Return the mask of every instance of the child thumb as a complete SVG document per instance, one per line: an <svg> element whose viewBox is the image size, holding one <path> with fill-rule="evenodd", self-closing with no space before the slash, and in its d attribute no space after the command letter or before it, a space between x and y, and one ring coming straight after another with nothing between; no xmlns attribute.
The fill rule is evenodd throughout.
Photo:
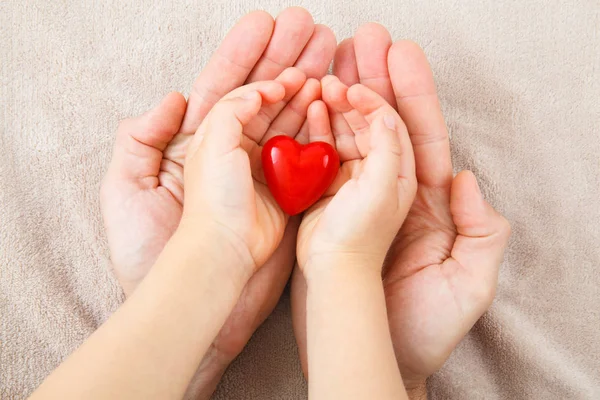
<svg viewBox="0 0 600 400"><path fill-rule="evenodd" d="M391 114L385 114L375 118L371 125L370 146L365 165L364 174L366 178L375 185L389 185L397 179L400 172L402 152L402 149L396 128L397 124L394 118Z"/></svg>
<svg viewBox="0 0 600 400"><path fill-rule="evenodd" d="M222 99L215 105L199 128L190 146L189 155L194 154L201 142L203 143L211 154L217 156L225 154L240 146L244 126L250 122L258 113L262 104L262 98L260 93L256 90L252 90L235 97Z"/></svg>

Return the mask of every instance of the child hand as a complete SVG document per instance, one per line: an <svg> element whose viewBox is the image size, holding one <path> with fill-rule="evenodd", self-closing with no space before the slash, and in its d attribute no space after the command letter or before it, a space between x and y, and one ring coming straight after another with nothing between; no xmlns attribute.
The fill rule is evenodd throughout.
<svg viewBox="0 0 600 400"><path fill-rule="evenodd" d="M336 58L339 62L334 69L343 81L349 84L363 82L381 95L398 110L408 129L414 149L418 185L416 198L386 257L383 278L390 327L397 359L406 388L418 398L425 393L425 380L442 366L456 346L492 303L498 281L498 271L510 233L509 222L485 201L471 172L465 171L453 178L453 172L448 133L441 110L431 69L423 50L411 41L399 41L393 45L386 29L377 24L367 24L359 29L355 37L340 44ZM307 372L306 331L306 283L302 275L295 270L292 286L293 322L303 368Z"/></svg>
<svg viewBox="0 0 600 400"><path fill-rule="evenodd" d="M275 134L278 124L297 125L298 131L304 120L290 120L290 114L294 113L293 102L287 105L287 109L281 110L291 96L298 91L297 82L301 85L307 80L298 69L287 69L283 74L291 75L286 79L253 83L234 90L217 103L200 126L188 149L184 179L186 192L181 227L208 236L217 235L223 244L236 253L250 273L258 269L272 255L282 238L288 217L279 207L266 186L261 166L261 146L270 136ZM265 135L265 116L280 113L270 126L271 130ZM294 82L292 90L287 90L282 82Z"/></svg>
<svg viewBox="0 0 600 400"><path fill-rule="evenodd" d="M366 265L380 271L387 251L407 214L413 201L416 190L415 168L412 148L406 127L396 111L380 96L363 85L355 85L349 89L334 76L328 76L322 80L323 102L314 102L308 111L309 141L325 141L336 147L342 163L338 176L322 200L305 213L298 235L297 253L299 265L306 277L311 264L321 264L323 260L342 259L357 265ZM333 121L329 120L327 106L336 113ZM332 135L332 125L336 135Z"/></svg>

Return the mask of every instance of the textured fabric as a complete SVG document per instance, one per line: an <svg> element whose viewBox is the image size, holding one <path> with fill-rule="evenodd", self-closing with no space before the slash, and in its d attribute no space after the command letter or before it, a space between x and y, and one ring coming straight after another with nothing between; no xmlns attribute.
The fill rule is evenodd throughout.
<svg viewBox="0 0 600 400"><path fill-rule="evenodd" d="M491 309L456 350L443 369L428 382L432 399L600 399L600 128L600 13L597 0L524 2L515 0L421 1L414 0L340 1L300 0L293 4L307 7L317 21L331 26L340 41L364 22L377 20L389 28L394 38L410 38L422 44L431 62L451 137L455 169L474 169L487 199L510 219L514 232L501 271L497 299ZM0 1L0 155L0 319L0 398L22 399L117 308L123 295L107 268L108 253L99 213L98 186L108 163L118 120L147 110L172 89L187 93L194 79L229 28L243 13L260 7L275 14L292 2L276 0L187 1L77 1L73 0L33 1ZM287 294L227 373L215 395L215 399L305 399L307 387L301 375L290 322Z"/></svg>

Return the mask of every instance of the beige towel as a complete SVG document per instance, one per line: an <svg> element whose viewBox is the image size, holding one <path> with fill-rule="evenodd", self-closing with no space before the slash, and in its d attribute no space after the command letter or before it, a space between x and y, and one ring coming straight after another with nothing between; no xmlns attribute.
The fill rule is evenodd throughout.
<svg viewBox="0 0 600 400"><path fill-rule="evenodd" d="M514 234L501 273L497 299L488 314L479 322L442 369L428 382L432 399L600 399L600 385L600 6L597 0L544 0L340 1L300 0L295 3L309 8L317 21L331 26L341 41L365 21L379 21L389 28L394 38L412 38L423 46L431 61L452 140L455 169L473 168L487 198L512 221ZM0 213L1 321L0 386L2 399L23 399L120 304L121 291L106 268L108 255L98 208L98 185L108 162L117 120L148 110L172 89L185 92L233 22L246 12L260 7L276 14L290 1L273 0L183 1L152 1L0 0ZM262 326L239 359L231 367L217 391L215 399L300 399L306 396L291 329L288 298L284 297L271 318Z"/></svg>

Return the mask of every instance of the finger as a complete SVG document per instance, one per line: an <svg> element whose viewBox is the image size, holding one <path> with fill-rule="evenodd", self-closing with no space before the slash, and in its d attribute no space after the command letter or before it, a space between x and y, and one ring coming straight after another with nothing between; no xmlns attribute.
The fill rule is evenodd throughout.
<svg viewBox="0 0 600 400"><path fill-rule="evenodd" d="M433 76L425 55L418 45L409 41L399 41L391 47L388 57L388 66L396 99L398 112L406 125L413 145L415 157L417 178L419 183L431 187L444 188L449 190L452 180L452 166L448 134L442 114L434 83Z"/></svg>
<svg viewBox="0 0 600 400"><path fill-rule="evenodd" d="M283 85L285 93L283 98L275 103L263 106L259 112L258 116L249 123L245 128L244 133L251 139L257 143L260 143L276 118L286 107L292 98L303 88L307 78L303 72L296 68L288 68L281 73L275 80Z"/></svg>
<svg viewBox="0 0 600 400"><path fill-rule="evenodd" d="M183 170L180 165L163 157L158 175L159 185L166 188L180 204L183 204L184 196L183 183L184 181Z"/></svg>
<svg viewBox="0 0 600 400"><path fill-rule="evenodd" d="M162 152L170 141L180 128L186 109L185 98L179 93L174 92L167 95L157 107L139 117L127 119L121 122L118 128L111 167L112 176L119 179L141 181L148 177L156 178L159 172L162 158ZM157 179L149 179L148 184L156 186Z"/></svg>
<svg viewBox="0 0 600 400"><path fill-rule="evenodd" d="M381 167L393 164L401 183L399 189L411 192L415 178L415 165L412 147L406 127L396 111L377 93L363 85L355 85L349 89L347 95L349 103L360 113L370 126L369 156L374 152L383 154L380 158ZM379 175L382 171L374 173Z"/></svg>
<svg viewBox="0 0 600 400"><path fill-rule="evenodd" d="M335 143L330 123L328 110L326 104L322 101L314 101L309 107L307 115L309 138L309 143L318 142L325 142L335 147Z"/></svg>
<svg viewBox="0 0 600 400"><path fill-rule="evenodd" d="M393 114L397 120L397 121L402 122L402 121L394 108L380 95L375 91L362 84L356 84L349 88L346 95L348 106L360 114L367 125L371 124L378 117L386 113Z"/></svg>
<svg viewBox="0 0 600 400"><path fill-rule="evenodd" d="M280 100L284 94L284 88L280 83L273 81L266 81L244 86L234 91L216 104L199 128L190 145L188 157L193 157L201 143L207 148L208 154L218 156L230 152L241 145L243 128L257 115L263 103L272 103Z"/></svg>
<svg viewBox="0 0 600 400"><path fill-rule="evenodd" d="M333 74L339 78L341 82L348 86L352 86L360 81L354 47L354 42L353 38L349 38L342 41L339 45L336 51L333 63Z"/></svg>
<svg viewBox="0 0 600 400"><path fill-rule="evenodd" d="M253 91L260 91L264 97L266 104L273 104L283 99L285 95L285 88L284 84L276 80L272 80L270 81L265 81L255 82L236 88L224 96L221 100L235 99Z"/></svg>
<svg viewBox="0 0 600 400"><path fill-rule="evenodd" d="M289 67L293 66L310 39L315 29L312 17L305 9L298 7L290 7L281 12L275 21L275 25L268 46L254 67L248 78L247 82L259 81L272 79L277 76L284 70Z"/></svg>
<svg viewBox="0 0 600 400"><path fill-rule="evenodd" d="M330 111L333 130L336 141L336 146L340 154L341 159L352 159L366 156L368 149L368 135L366 135L369 126L364 117L353 108L348 101L347 95L348 87L339 81L337 77L329 75L322 79L322 96Z"/></svg>
<svg viewBox="0 0 600 400"><path fill-rule="evenodd" d="M343 163L347 161L361 159L362 155L357 146L354 134L342 114L329 109L329 117L335 141L335 146L340 157L340 161Z"/></svg>
<svg viewBox="0 0 600 400"><path fill-rule="evenodd" d="M462 171L453 180L451 189L450 206L452 217L457 229L458 235L450 256L457 261L474 275L479 276L482 282L486 282L485 287L495 287L499 267L502 261L503 255L510 233L510 226L507 220L498 213L484 200L474 175L469 171Z"/></svg>
<svg viewBox="0 0 600 400"><path fill-rule="evenodd" d="M194 83L188 101L188 106L184 120L180 130L182 134L193 134L197 129L204 118L220 98L245 82L253 68L267 47L274 28L274 20L267 12L257 11L248 14L240 19L238 23L228 33L220 46L213 55Z"/></svg>
<svg viewBox="0 0 600 400"><path fill-rule="evenodd" d="M392 107L396 107L396 102L388 68L388 54L389 50L392 45L392 40L390 35L386 28L379 24L373 23L369 23L362 26L358 29L354 38L354 48L358 73L360 79L360 83L370 88L384 98Z"/></svg>
<svg viewBox="0 0 600 400"><path fill-rule="evenodd" d="M302 88L284 108L275 119L262 139L259 143L263 144L271 138L278 135L285 135L291 137L295 137L303 125L306 120L309 106L320 97L321 91L321 86L319 81L315 79L309 79Z"/></svg>
<svg viewBox="0 0 600 400"><path fill-rule="evenodd" d="M309 140L309 134L308 121L305 120L302 126L297 135L296 135L294 139L299 143L303 145L304 145L308 144Z"/></svg>
<svg viewBox="0 0 600 400"><path fill-rule="evenodd" d="M340 190L345 183L352 179L358 179L362 173L363 167L361 164L361 160L352 160L342 164L334 180L330 186L326 190L322 197L324 198L328 197L333 196Z"/></svg>
<svg viewBox="0 0 600 400"><path fill-rule="evenodd" d="M335 36L331 29L325 25L317 24L311 37L294 66L300 69L310 78L321 79L327 72L334 56L336 49L336 41Z"/></svg>
<svg viewBox="0 0 600 400"><path fill-rule="evenodd" d="M376 192L378 188L387 187L397 187L398 195L400 212L405 215L411 207L417 187L414 171L414 159L410 150L410 144L402 146L397 119L394 115L389 113L377 117L371 125L371 138L370 149L365 162L362 174L359 179Z"/></svg>

